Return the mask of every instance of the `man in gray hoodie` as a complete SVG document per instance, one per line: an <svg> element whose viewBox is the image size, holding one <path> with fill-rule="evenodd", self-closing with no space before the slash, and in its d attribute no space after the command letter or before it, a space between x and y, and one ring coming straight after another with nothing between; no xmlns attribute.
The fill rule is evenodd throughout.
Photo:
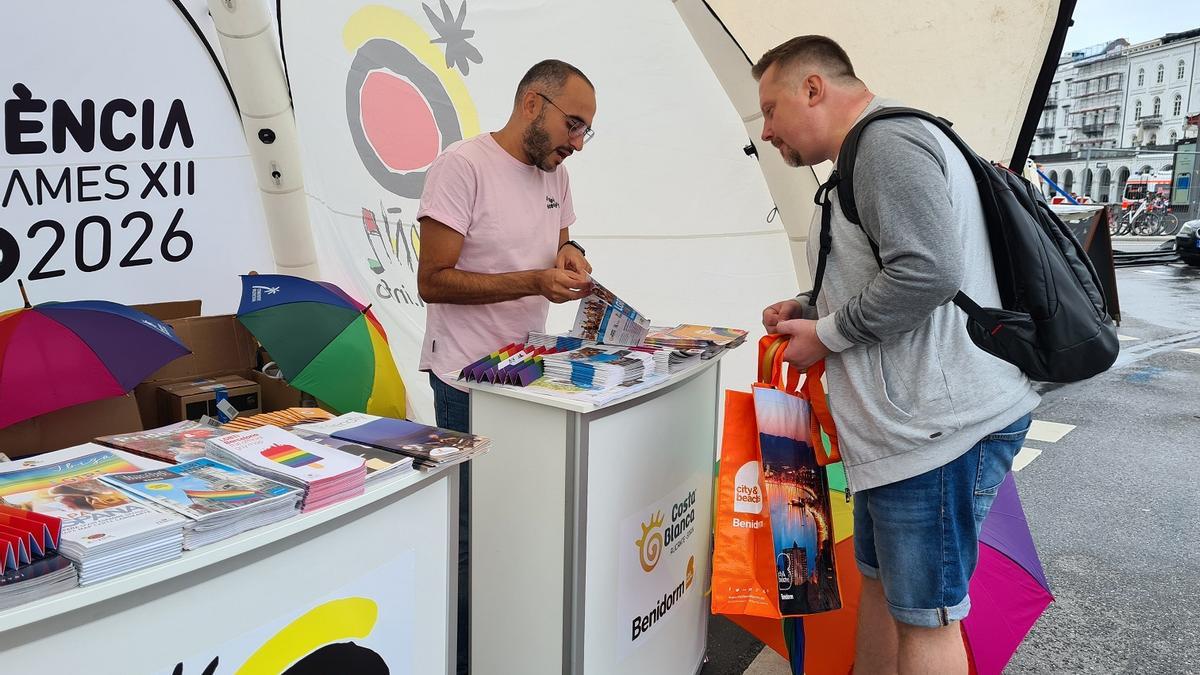
<svg viewBox="0 0 1200 675"><path fill-rule="evenodd" d="M762 315L766 330L791 335L785 356L793 366L804 368L825 358L830 399L850 491L854 492L855 558L863 577L855 672L967 673L967 662L958 623L969 611L968 583L978 558L978 530L1023 440L1038 398L1026 377L1015 367L976 348L967 334L964 314L949 301L960 289L988 307L1000 304L986 227L972 173L957 147L935 127L914 118L891 118L871 123L860 137L853 179L862 228L846 219L834 194L829 198L831 244L815 308L809 304L810 291L767 307ZM773 48L753 67L764 117L763 140L773 143L790 166L809 166L836 159L846 134L867 112L897 103L877 98L856 75L843 48L824 36L801 36ZM821 214L819 209L809 232L809 269L818 269ZM878 262L870 243L878 244Z"/></svg>

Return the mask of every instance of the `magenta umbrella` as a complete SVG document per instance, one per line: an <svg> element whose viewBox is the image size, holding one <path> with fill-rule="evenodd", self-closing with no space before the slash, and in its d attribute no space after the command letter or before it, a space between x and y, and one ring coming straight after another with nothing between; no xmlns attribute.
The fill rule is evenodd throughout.
<svg viewBox="0 0 1200 675"><path fill-rule="evenodd" d="M1009 473L1000 487L980 534L979 561L969 587L972 609L962 625L974 671L984 675L1000 674L1024 638L1045 609L1054 599L1038 556L1018 494L1013 475Z"/></svg>
<svg viewBox="0 0 1200 675"><path fill-rule="evenodd" d="M149 315L117 303L94 300L40 303L0 314L0 428L56 410L83 403L122 395L167 363L189 352L169 326Z"/></svg>

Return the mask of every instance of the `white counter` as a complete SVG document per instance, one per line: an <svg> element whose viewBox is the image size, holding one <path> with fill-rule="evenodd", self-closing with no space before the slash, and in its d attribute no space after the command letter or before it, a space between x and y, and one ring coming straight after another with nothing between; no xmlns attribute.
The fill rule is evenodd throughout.
<svg viewBox="0 0 1200 675"><path fill-rule="evenodd" d="M456 575L448 573L457 551L457 468L397 477L369 487L363 495L183 554L182 558L0 612L0 671L8 673L51 671L122 675L170 673L181 663L181 675L201 674L215 657L220 661L213 675L234 674L251 655L294 661L328 644L351 641L378 654L393 673L451 673ZM337 616L341 625L315 629L313 621ZM307 622L296 620L320 607Z"/></svg>

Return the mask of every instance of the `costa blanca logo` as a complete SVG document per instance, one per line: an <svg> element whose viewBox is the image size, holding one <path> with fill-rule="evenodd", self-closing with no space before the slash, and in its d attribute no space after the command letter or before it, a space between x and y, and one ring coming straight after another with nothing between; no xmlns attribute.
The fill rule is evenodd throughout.
<svg viewBox="0 0 1200 675"><path fill-rule="evenodd" d="M643 522L641 526L641 537L635 543L639 550L639 562L644 572L649 573L653 571L661 558L664 545L662 527L665 518L660 510L652 516L648 522Z"/></svg>
<svg viewBox="0 0 1200 675"><path fill-rule="evenodd" d="M622 541L631 542L633 546L624 545L620 555L620 582L618 591L619 653L625 656L632 649L651 641L660 622L677 613L672 610L693 592L702 590L703 572L697 568L697 557L705 554L708 545L698 535L704 521L697 522L698 513L703 508L702 495L694 486L705 479L697 476L662 493L662 497L633 511L623 519L620 528Z"/></svg>

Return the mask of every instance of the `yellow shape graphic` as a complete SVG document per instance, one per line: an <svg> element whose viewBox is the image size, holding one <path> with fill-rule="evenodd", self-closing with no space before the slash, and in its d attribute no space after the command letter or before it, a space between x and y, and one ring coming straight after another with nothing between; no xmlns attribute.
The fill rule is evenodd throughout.
<svg viewBox="0 0 1200 675"><path fill-rule="evenodd" d="M352 15L343 29L343 40L346 49L352 53L368 41L375 38L389 39L404 46L438 77L445 88L458 115L463 138L469 138L480 133L478 114L465 84L457 70L446 66L445 56L440 49L431 43L431 39L418 24L405 14L392 8L376 5L364 6Z"/></svg>
<svg viewBox="0 0 1200 675"><path fill-rule="evenodd" d="M331 601L316 607L287 625L267 641L237 670L235 675L278 675L292 664L321 646L350 638L363 638L370 634L378 618L378 608L375 602L367 598L351 597Z"/></svg>
<svg viewBox="0 0 1200 675"><path fill-rule="evenodd" d="M369 320L367 326L374 353L374 378L371 396L367 404L367 413L382 416L397 418L406 418L406 404L405 387L396 366L387 341Z"/></svg>

